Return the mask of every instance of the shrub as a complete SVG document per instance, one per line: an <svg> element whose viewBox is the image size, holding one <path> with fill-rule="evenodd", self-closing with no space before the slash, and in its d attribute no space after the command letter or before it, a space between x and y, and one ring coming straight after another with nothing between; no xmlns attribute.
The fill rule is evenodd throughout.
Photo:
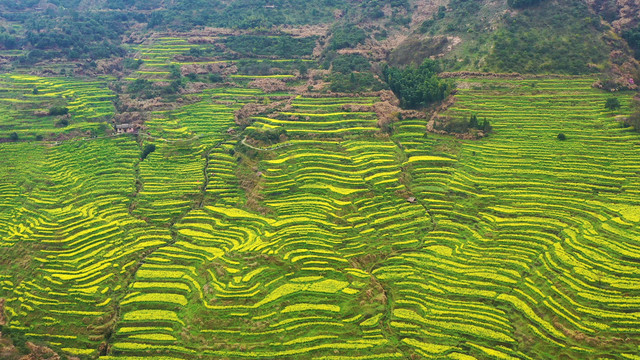
<svg viewBox="0 0 640 360"><path fill-rule="evenodd" d="M61 119L55 123L55 127L65 127L69 125L69 120L65 118Z"/></svg>
<svg viewBox="0 0 640 360"><path fill-rule="evenodd" d="M562 141L566 140L566 135L564 133L560 133L557 135L557 139Z"/></svg>
<svg viewBox="0 0 640 360"><path fill-rule="evenodd" d="M627 127L632 127L635 131L639 131L640 133L640 112L638 112L631 115L624 120L624 125Z"/></svg>
<svg viewBox="0 0 640 360"><path fill-rule="evenodd" d="M131 58L125 58L123 64L123 65L125 69L136 70L143 64L143 60L141 59L136 60Z"/></svg>
<svg viewBox="0 0 640 360"><path fill-rule="evenodd" d="M222 82L223 80L223 76L217 73L214 73L209 75L209 81L215 83Z"/></svg>
<svg viewBox="0 0 640 360"><path fill-rule="evenodd" d="M143 149L141 156L141 160L145 160L148 155L156 150L156 148L155 144L147 144Z"/></svg>
<svg viewBox="0 0 640 360"><path fill-rule="evenodd" d="M68 114L69 110L67 107L51 107L49 110L49 115L55 116L64 115Z"/></svg>
<svg viewBox="0 0 640 360"><path fill-rule="evenodd" d="M604 108L609 110L614 111L620 108L622 106L621 105L618 98L608 98L606 101Z"/></svg>

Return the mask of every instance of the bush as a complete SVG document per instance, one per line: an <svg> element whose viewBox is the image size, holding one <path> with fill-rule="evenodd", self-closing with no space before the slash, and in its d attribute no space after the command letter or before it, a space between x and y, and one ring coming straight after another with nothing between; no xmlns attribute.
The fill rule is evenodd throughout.
<svg viewBox="0 0 640 360"><path fill-rule="evenodd" d="M69 114L69 109L66 107L51 107L49 110L49 115L56 116Z"/></svg>
<svg viewBox="0 0 640 360"><path fill-rule="evenodd" d="M14 132L10 134L9 139L12 141L18 141L19 139L18 133Z"/></svg>
<svg viewBox="0 0 640 360"><path fill-rule="evenodd" d="M557 135L557 139L561 141L567 140L566 139L566 135L564 133L560 133Z"/></svg>
<svg viewBox="0 0 640 360"><path fill-rule="evenodd" d="M622 106L621 105L618 98L608 98L606 101L604 108L608 110L614 111L620 108Z"/></svg>
<svg viewBox="0 0 640 360"><path fill-rule="evenodd" d="M123 65L125 69L136 70L142 65L144 61L141 59L136 60L131 58L125 58L123 64Z"/></svg>
<svg viewBox="0 0 640 360"><path fill-rule="evenodd" d="M217 73L214 73L209 75L209 81L213 83L216 83L221 82L224 80L223 76Z"/></svg>
<svg viewBox="0 0 640 360"><path fill-rule="evenodd" d="M65 118L61 119L55 123L55 127L65 127L69 125L69 120Z"/></svg>
<svg viewBox="0 0 640 360"><path fill-rule="evenodd" d="M147 144L143 149L141 156L141 160L145 160L148 155L152 153L156 150L156 148L155 144Z"/></svg>
<svg viewBox="0 0 640 360"><path fill-rule="evenodd" d="M640 132L640 112L638 112L631 115L624 120L624 126L627 127L631 127L636 131Z"/></svg>

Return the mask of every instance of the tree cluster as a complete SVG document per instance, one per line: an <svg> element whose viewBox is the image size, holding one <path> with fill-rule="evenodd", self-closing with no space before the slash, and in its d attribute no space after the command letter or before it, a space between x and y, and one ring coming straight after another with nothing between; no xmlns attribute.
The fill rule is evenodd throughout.
<svg viewBox="0 0 640 360"><path fill-rule="evenodd" d="M383 69L383 78L390 88L399 99L402 107L407 108L420 108L445 99L451 92L454 86L452 82L439 78L437 74L440 70L438 63L427 58L419 67L410 66L405 68L392 67L385 65Z"/></svg>
<svg viewBox="0 0 640 360"><path fill-rule="evenodd" d="M362 0L359 6L361 9L363 18L373 19L374 20L382 18L385 16L383 9L386 6L390 6L394 14L400 10L410 10L410 5L408 0Z"/></svg>
<svg viewBox="0 0 640 360"><path fill-rule="evenodd" d="M326 53L323 67L327 69L331 68L334 73L338 73L347 74L353 72L365 72L371 70L371 64L369 60L360 54L350 54L338 55L338 53L333 51Z"/></svg>
<svg viewBox="0 0 640 360"><path fill-rule="evenodd" d="M378 91L384 89L386 85L381 82L370 72L356 73L354 72L349 74L337 73L332 73L329 78L330 82L329 89L333 92L353 93L371 91Z"/></svg>
<svg viewBox="0 0 640 360"><path fill-rule="evenodd" d="M99 13L87 12L80 13L61 6L57 9L49 9L45 11L34 11L8 12L1 15L6 20L22 24L22 29L18 32L13 29L7 30L0 27L0 48L9 49L20 49L30 51L18 59L20 63L29 64L58 57L63 57L71 60L86 59L97 59L123 55L125 51L120 45L120 38L131 22L144 21L146 16L138 14L103 12Z"/></svg>
<svg viewBox="0 0 640 360"><path fill-rule="evenodd" d="M242 35L229 37L224 40L225 45L232 50L246 56L274 56L282 58L297 58L312 55L314 49L316 45L316 37L310 37L296 38L289 36L281 36L275 37L251 35Z"/></svg>
<svg viewBox="0 0 640 360"><path fill-rule="evenodd" d="M208 26L244 29L268 29L280 25L292 25L313 24L329 22L333 19L333 11L345 8L345 4L337 0L308 0L303 2L296 0L241 0L229 1L207 0L177 0L172 2L163 10L156 10L151 14L148 25L151 28L163 28L167 27L178 30L189 29L195 26Z"/></svg>
<svg viewBox="0 0 640 360"><path fill-rule="evenodd" d="M279 142L280 138L287 135L286 129L282 127L277 127L279 128L262 130L254 129L247 129L245 133L247 137L249 137L253 139L267 144L271 144Z"/></svg>
<svg viewBox="0 0 640 360"><path fill-rule="evenodd" d="M622 37L626 40L629 45L634 52L637 59L640 59L640 24L637 27L627 30L622 33Z"/></svg>
<svg viewBox="0 0 640 360"><path fill-rule="evenodd" d="M459 118L455 119L451 118L444 122L438 124L436 128L446 131L447 133L460 134L465 134L473 130L477 130L481 131L485 134L489 134L493 130L492 126L489 121L485 117L481 122L475 114L472 114L468 119L464 118Z"/></svg>
<svg viewBox="0 0 640 360"><path fill-rule="evenodd" d="M472 114L469 119L468 127L471 129L481 130L486 133L488 133L492 131L492 127L489 122L485 117L482 122L480 122L476 115Z"/></svg>
<svg viewBox="0 0 640 360"><path fill-rule="evenodd" d="M542 1L543 0L507 0L507 3L509 7L517 9L523 8L531 6L536 5Z"/></svg>
<svg viewBox="0 0 640 360"><path fill-rule="evenodd" d="M352 48L360 44L364 43L367 38L365 31L354 24L348 23L350 24L346 24L333 27L331 33L332 35L329 46L329 49L333 50L337 50L345 48Z"/></svg>

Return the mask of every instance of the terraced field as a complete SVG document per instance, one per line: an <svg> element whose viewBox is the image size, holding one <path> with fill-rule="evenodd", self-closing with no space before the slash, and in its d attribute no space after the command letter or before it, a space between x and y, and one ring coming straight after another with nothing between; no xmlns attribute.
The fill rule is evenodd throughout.
<svg viewBox="0 0 640 360"><path fill-rule="evenodd" d="M107 78L97 79L50 78L19 74L2 74L0 78L0 136L10 133L15 131L22 139L33 139L38 135L44 136L74 131L81 132L98 132L101 123L114 114L115 109L112 101L116 95L107 88ZM51 106L63 106L69 109L70 118L67 126L56 126L56 117L46 116Z"/></svg>
<svg viewBox="0 0 640 360"><path fill-rule="evenodd" d="M353 104L363 108L380 100L376 97L295 97L284 110L253 118L246 130L235 125L234 112L249 102L265 103L281 95L240 87L203 90L197 102L154 114L137 140L131 136L63 142L55 146L26 141L0 144L0 296L13 342L28 340L51 348L63 356L111 360L166 359L548 359L638 359L640 323L640 230L640 135L621 128L603 105L609 95L591 88L592 78L563 78L517 80L459 79L461 86L448 116L467 118L471 113L490 120L496 132L484 140L464 141L425 133L425 119L405 119L395 123L392 136L380 133L375 112L345 110ZM286 139L268 148L247 144L245 133L277 129L286 131ZM157 150L141 161L141 146L153 143ZM623 104L620 114L628 112L630 94L618 94ZM46 80L34 79L44 91ZM182 51L183 44L164 44ZM9 112L6 123L19 116ZM568 140L558 141L560 131Z"/></svg>

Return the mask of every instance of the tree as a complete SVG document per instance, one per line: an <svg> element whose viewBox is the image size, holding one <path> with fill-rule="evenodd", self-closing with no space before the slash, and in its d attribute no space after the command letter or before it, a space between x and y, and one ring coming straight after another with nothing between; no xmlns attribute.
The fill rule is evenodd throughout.
<svg viewBox="0 0 640 360"><path fill-rule="evenodd" d="M564 133L560 133L557 135L557 139L561 141L567 140L566 139L566 135Z"/></svg>
<svg viewBox="0 0 640 360"><path fill-rule="evenodd" d="M482 123L481 128L485 134L489 133L492 131L492 127L489 121L485 118Z"/></svg>
<svg viewBox="0 0 640 360"><path fill-rule="evenodd" d="M19 140L19 135L15 132L14 132L10 134L9 139L14 142Z"/></svg>
<svg viewBox="0 0 640 360"><path fill-rule="evenodd" d="M472 114L469 121L469 128L480 129L478 120L476 115L474 114Z"/></svg>
<svg viewBox="0 0 640 360"><path fill-rule="evenodd" d="M606 101L604 108L609 110L614 111L620 108L622 106L621 105L618 98L608 98Z"/></svg>

